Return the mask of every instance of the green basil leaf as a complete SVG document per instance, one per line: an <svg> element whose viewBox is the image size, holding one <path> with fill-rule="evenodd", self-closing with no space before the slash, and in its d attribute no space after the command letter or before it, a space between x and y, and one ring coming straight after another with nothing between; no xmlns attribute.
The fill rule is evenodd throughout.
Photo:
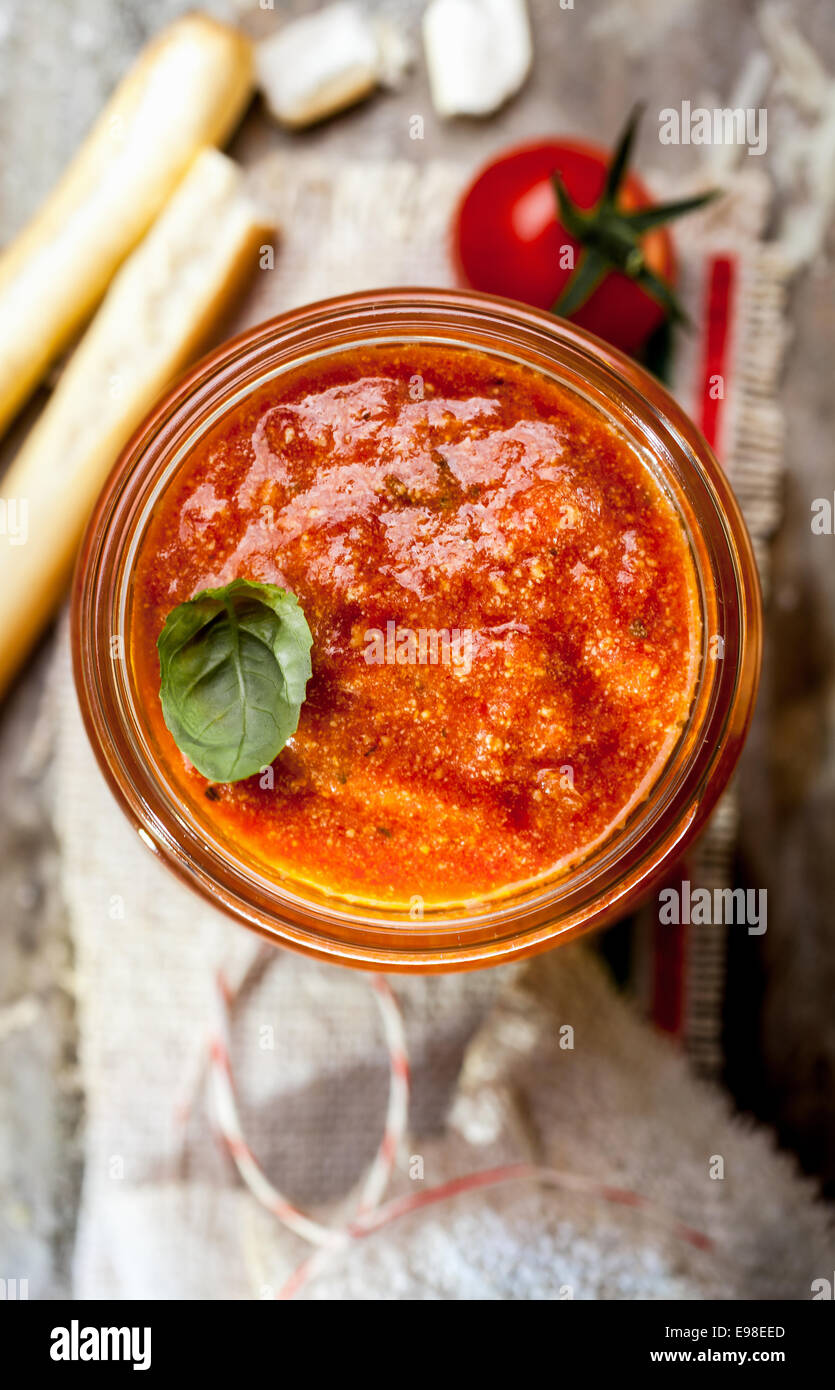
<svg viewBox="0 0 835 1390"><path fill-rule="evenodd" d="M158 640L161 680L160 695L165 722L177 745L202 775L214 782L232 782L250 777L271 763L295 731L311 671L310 650L313 640L303 612L294 595L276 586L237 579L225 586L203 591L171 610Z"/></svg>

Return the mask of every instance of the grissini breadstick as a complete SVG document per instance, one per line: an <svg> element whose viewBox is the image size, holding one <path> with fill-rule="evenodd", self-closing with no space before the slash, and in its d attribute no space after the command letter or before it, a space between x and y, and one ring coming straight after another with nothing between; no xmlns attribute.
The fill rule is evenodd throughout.
<svg viewBox="0 0 835 1390"><path fill-rule="evenodd" d="M115 92L55 190L22 233L0 257L0 434L40 380L53 360L67 347L97 305L119 264L143 236L200 147L224 142L239 119L253 91L252 45L244 36L206 16L193 14L174 23L147 47Z"/></svg>
<svg viewBox="0 0 835 1390"><path fill-rule="evenodd" d="M254 269L267 229L244 192L239 166L214 149L205 149L196 158L164 211L116 276L96 316L69 361L50 400L0 485L7 516L17 517L17 525L0 534L0 697L65 591L86 519L118 452L172 377L194 359L245 278Z"/></svg>

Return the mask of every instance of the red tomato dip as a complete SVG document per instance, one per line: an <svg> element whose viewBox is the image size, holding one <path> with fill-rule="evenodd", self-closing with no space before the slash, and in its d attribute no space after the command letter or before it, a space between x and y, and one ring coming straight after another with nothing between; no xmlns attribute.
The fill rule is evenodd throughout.
<svg viewBox="0 0 835 1390"><path fill-rule="evenodd" d="M701 640L696 581L689 546L673 506L645 462L593 407L534 370L471 350L429 345L355 349L293 370L238 404L198 443L167 485L141 540L131 596L131 657L137 696L178 791L234 850L274 880L310 884L344 899L386 904L475 902L558 873L590 852L646 797L676 742L691 705ZM236 784L210 786L178 751L162 720L156 640L173 605L237 577L279 584L297 594L313 634L313 673L296 733L267 772Z"/></svg>

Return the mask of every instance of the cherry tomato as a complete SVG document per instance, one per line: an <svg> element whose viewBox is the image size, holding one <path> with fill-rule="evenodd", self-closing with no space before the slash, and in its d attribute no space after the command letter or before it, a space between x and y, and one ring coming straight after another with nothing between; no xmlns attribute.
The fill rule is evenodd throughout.
<svg viewBox="0 0 835 1390"><path fill-rule="evenodd" d="M552 140L524 145L513 149L488 164L469 187L457 209L453 230L455 259L461 281L472 288L551 310L579 262L582 246L561 225L552 177L557 172L574 203L584 210L594 208L603 192L612 152L583 142ZM658 300L620 270L609 270L585 302L570 315L572 321L630 354L637 355L667 315ZM670 235L664 227L647 232L640 242L647 268L671 285L675 281L676 265ZM652 206L653 200L638 176L627 172L619 190L618 206L627 212Z"/></svg>

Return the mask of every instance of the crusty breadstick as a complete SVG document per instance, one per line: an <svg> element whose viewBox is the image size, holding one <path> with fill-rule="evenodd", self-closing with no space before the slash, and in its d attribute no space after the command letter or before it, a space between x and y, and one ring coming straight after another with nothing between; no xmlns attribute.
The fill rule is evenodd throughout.
<svg viewBox="0 0 835 1390"><path fill-rule="evenodd" d="M200 147L223 142L237 123L251 94L253 78L252 44L241 34L205 16L194 14L175 22L148 46L115 92L54 192L20 235L0 257L0 434L94 309L120 263L143 236Z"/></svg>
<svg viewBox="0 0 835 1390"><path fill-rule="evenodd" d="M168 382L196 356L247 273L254 269L267 230L244 193L240 169L220 152L209 148L198 155L164 211L114 279L102 305L61 376L51 398L0 486L6 518L14 517L16 526L0 531L0 696L64 593L87 516L117 454Z"/></svg>

